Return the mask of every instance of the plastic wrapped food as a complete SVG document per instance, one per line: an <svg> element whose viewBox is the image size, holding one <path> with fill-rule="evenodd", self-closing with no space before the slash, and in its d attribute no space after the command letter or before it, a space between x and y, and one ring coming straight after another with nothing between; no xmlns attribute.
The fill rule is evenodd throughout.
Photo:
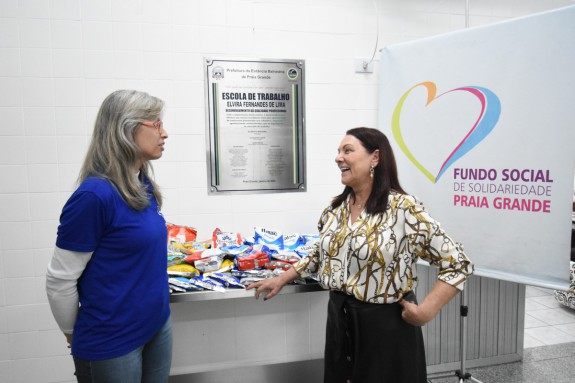
<svg viewBox="0 0 575 383"><path fill-rule="evenodd" d="M194 266L202 273L211 271L215 271L219 269L224 259L220 256L210 256L212 257L208 257L197 260L194 262Z"/></svg>
<svg viewBox="0 0 575 383"><path fill-rule="evenodd" d="M168 231L168 242L173 241L182 243L183 242L194 242L197 236L197 231L195 228L186 226L173 224L171 222L166 224Z"/></svg>
<svg viewBox="0 0 575 383"><path fill-rule="evenodd" d="M284 271L285 271L289 270L292 266L292 264L287 262L275 260L276 261L271 261L266 264L264 268L274 270L278 269Z"/></svg>
<svg viewBox="0 0 575 383"><path fill-rule="evenodd" d="M207 290L209 290L221 292L225 292L225 290L224 286L220 283L216 281L212 280L208 278L198 277L194 277L196 278L192 278L188 281L193 285Z"/></svg>
<svg viewBox="0 0 575 383"><path fill-rule="evenodd" d="M306 243L305 239L299 234L295 233L293 234L284 235L283 244L283 250L289 250L294 249Z"/></svg>
<svg viewBox="0 0 575 383"><path fill-rule="evenodd" d="M168 266L172 266L180 264L184 261L185 257L185 255L180 253L172 253L167 255L167 264Z"/></svg>
<svg viewBox="0 0 575 383"><path fill-rule="evenodd" d="M220 283L224 286L227 287L244 288L245 286L240 283L239 279L236 278L230 274L226 273L213 272L208 275L207 276L207 277Z"/></svg>
<svg viewBox="0 0 575 383"><path fill-rule="evenodd" d="M238 233L228 232L224 232L217 228L213 231L212 240L212 248L216 248L226 246L237 245L241 245L243 241L241 235Z"/></svg>
<svg viewBox="0 0 575 383"><path fill-rule="evenodd" d="M200 273L198 269L197 269L193 266L185 263L181 263L181 264L174 265L167 267L168 273L174 272L178 272L190 274L199 275Z"/></svg>
<svg viewBox="0 0 575 383"><path fill-rule="evenodd" d="M289 250L281 250L281 251L271 254L271 257L274 259L293 264L299 261L302 258L295 251Z"/></svg>
<svg viewBox="0 0 575 383"><path fill-rule="evenodd" d="M213 273L218 273L216 272L223 273L229 272L235 267L234 262L228 259L224 259L218 269L214 271L207 271L203 273L204 276L208 276Z"/></svg>
<svg viewBox="0 0 575 383"><path fill-rule="evenodd" d="M260 227L254 227L254 244L265 244L271 247L279 249L283 249L284 243L284 239L282 233L272 230L267 229Z"/></svg>
<svg viewBox="0 0 575 383"><path fill-rule="evenodd" d="M190 282L190 279L188 279L184 277L173 277L168 279L168 284L169 282L170 287L178 289L183 289L186 291L198 291L202 289L200 288L199 288Z"/></svg>
<svg viewBox="0 0 575 383"><path fill-rule="evenodd" d="M257 252L250 253L245 255L236 257L235 262L238 269L241 270L260 269L264 267L270 260L268 256L265 252L261 252L257 251Z"/></svg>

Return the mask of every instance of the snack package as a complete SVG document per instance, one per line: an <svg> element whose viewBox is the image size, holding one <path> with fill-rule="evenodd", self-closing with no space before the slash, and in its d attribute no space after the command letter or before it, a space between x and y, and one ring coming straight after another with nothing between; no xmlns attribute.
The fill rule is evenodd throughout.
<svg viewBox="0 0 575 383"><path fill-rule="evenodd" d="M265 252L257 251L245 255L236 257L235 262L238 269L241 270L260 269L264 267L270 260L268 256Z"/></svg>
<svg viewBox="0 0 575 383"><path fill-rule="evenodd" d="M303 238L305 243L307 244L311 242L314 243L318 241L320 237L319 236L318 234L302 234L302 238Z"/></svg>
<svg viewBox="0 0 575 383"><path fill-rule="evenodd" d="M189 282L195 286L208 290L216 291L221 292L225 292L225 289L222 284L216 281L206 278L200 277L190 278Z"/></svg>
<svg viewBox="0 0 575 383"><path fill-rule="evenodd" d="M219 257L223 258L224 253L219 249L206 249L206 250L194 252L194 253L185 257L184 260L187 263L195 265L195 262L201 259L209 258L218 256Z"/></svg>
<svg viewBox="0 0 575 383"><path fill-rule="evenodd" d="M231 272L232 275L241 280L245 278L254 278L265 279L270 278L274 276L272 270L264 269L243 270L233 269Z"/></svg>
<svg viewBox="0 0 575 383"><path fill-rule="evenodd" d="M184 243L185 242L194 242L197 236L197 230L194 228L186 226L178 225L168 223L166 224L168 231L168 243L172 241Z"/></svg>
<svg viewBox="0 0 575 383"><path fill-rule="evenodd" d="M169 288L170 294L175 293L182 292L186 292L186 289L184 288L179 287L171 284L169 284Z"/></svg>
<svg viewBox="0 0 575 383"><path fill-rule="evenodd" d="M184 276L189 275L189 276L196 275L196 276L201 274L200 273L194 266L184 263L179 264L170 266L167 268L168 274L182 273L184 274L180 274L180 276Z"/></svg>
<svg viewBox="0 0 575 383"><path fill-rule="evenodd" d="M257 277L245 277L240 279L240 283L244 286L246 287L251 284L257 282L261 281L266 279L267 278Z"/></svg>
<svg viewBox="0 0 575 383"><path fill-rule="evenodd" d="M293 234L283 235L283 249L286 250L292 250L302 245L306 242L304 238L300 235L296 233Z"/></svg>
<svg viewBox="0 0 575 383"><path fill-rule="evenodd" d="M245 254L250 251L252 250L252 246L244 244L243 245L239 245L223 246L219 248L221 252L227 255L236 256Z"/></svg>
<svg viewBox="0 0 575 383"><path fill-rule="evenodd" d="M272 258L292 264L298 262L301 258L298 253L292 250L281 250L277 252L272 254L271 255Z"/></svg>
<svg viewBox="0 0 575 383"><path fill-rule="evenodd" d="M218 270L212 271L207 271L203 273L204 277L211 275L209 274L220 272L218 273L223 273L230 272L234 267L235 266L233 262L229 259L224 259Z"/></svg>
<svg viewBox="0 0 575 383"><path fill-rule="evenodd" d="M279 249L283 249L284 243L284 239L282 234L276 231L271 230L259 227L254 227L254 244L263 244Z"/></svg>
<svg viewBox="0 0 575 383"><path fill-rule="evenodd" d="M242 245L242 236L238 233L227 232L223 232L218 228L216 228L213 233L212 240L212 248L216 248L225 246L238 245Z"/></svg>
<svg viewBox="0 0 575 383"><path fill-rule="evenodd" d="M292 264L287 262L276 260L269 262L265 264L265 269L286 271L289 270L292 266Z"/></svg>
<svg viewBox="0 0 575 383"><path fill-rule="evenodd" d="M168 282L171 288L177 291L181 291L182 288L186 291L198 291L202 289L198 287L191 283L189 279L182 277L173 277L168 279Z"/></svg>
<svg viewBox="0 0 575 383"><path fill-rule="evenodd" d="M316 243L307 243L307 244L300 246L294 249L294 252L299 256L302 258L306 257L308 255L313 251L315 244Z"/></svg>
<svg viewBox="0 0 575 383"><path fill-rule="evenodd" d="M195 262L196 261L204 257L203 252L204 251L199 251L192 254L188 255L184 258L184 262L189 263L187 264L193 265Z"/></svg>
<svg viewBox="0 0 575 383"><path fill-rule="evenodd" d="M224 286L228 288L233 288L231 287L240 288L245 288L245 286L241 284L239 280L230 274L226 273L213 272L208 275L207 276L207 277L220 283Z"/></svg>
<svg viewBox="0 0 575 383"><path fill-rule="evenodd" d="M186 255L181 253L168 253L168 266L171 266L178 265L184 261Z"/></svg>
<svg viewBox="0 0 575 383"><path fill-rule="evenodd" d="M202 258L194 262L194 266L202 273L211 271L215 271L219 269L223 261L223 258L219 256L212 256L210 257Z"/></svg>
<svg viewBox="0 0 575 383"><path fill-rule="evenodd" d="M168 252L179 252L183 254L189 255L199 251L203 251L207 248L201 243L191 242L179 242L171 240L168 246Z"/></svg>

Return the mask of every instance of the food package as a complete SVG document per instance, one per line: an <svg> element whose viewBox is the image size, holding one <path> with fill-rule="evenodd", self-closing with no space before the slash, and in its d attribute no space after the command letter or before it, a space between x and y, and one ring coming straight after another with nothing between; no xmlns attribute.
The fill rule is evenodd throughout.
<svg viewBox="0 0 575 383"><path fill-rule="evenodd" d="M277 249L278 250L283 249L284 243L284 239L282 233L272 230L267 229L260 227L254 227L254 244L264 244L271 248Z"/></svg>
<svg viewBox="0 0 575 383"><path fill-rule="evenodd" d="M215 256L199 259L198 260L194 262L194 266L203 273L207 272L208 271L215 271L219 269L222 264L223 258L216 255Z"/></svg>
<svg viewBox="0 0 575 383"><path fill-rule="evenodd" d="M192 285L208 290L216 291L221 292L225 292L225 290L224 286L220 283L216 281L209 278L205 278L200 276L199 277L191 278L189 281Z"/></svg>
<svg viewBox="0 0 575 383"><path fill-rule="evenodd" d="M184 258L184 261L187 263L192 264L198 267L195 263L200 260L202 259L206 259L214 257L219 257L223 260L224 253L219 249L206 249L206 250L194 252L194 253L189 255Z"/></svg>
<svg viewBox="0 0 575 383"><path fill-rule="evenodd" d="M190 284L190 280L184 277L172 277L168 279L168 282L171 289L178 292L187 291L199 291L203 289L191 283Z"/></svg>
<svg viewBox="0 0 575 383"><path fill-rule="evenodd" d="M227 232L223 232L218 228L216 228L213 233L212 238L212 248L216 248L225 246L240 245L243 243L241 235L238 233Z"/></svg>
<svg viewBox="0 0 575 383"><path fill-rule="evenodd" d="M200 272L194 266L184 263L179 264L170 266L167 268L168 272L169 275L190 276L195 276L200 275Z"/></svg>
<svg viewBox="0 0 575 383"><path fill-rule="evenodd" d="M265 264L269 262L270 260L268 256L265 252L257 251L245 255L236 257L235 261L238 269L241 270L259 269L264 268Z"/></svg>
<svg viewBox="0 0 575 383"><path fill-rule="evenodd" d="M287 271L288 270L292 267L292 264L290 263L278 260L274 260L269 262L264 265L266 269Z"/></svg>
<svg viewBox="0 0 575 383"><path fill-rule="evenodd" d="M290 250L294 249L304 244L305 244L305 239L299 234L296 233L292 234L288 234L283 236L283 249Z"/></svg>
<svg viewBox="0 0 575 383"><path fill-rule="evenodd" d="M222 273L231 272L235 265L234 264L230 259L224 259L220 266L218 270L212 271L207 271L202 274L207 277L208 276L213 273Z"/></svg>
<svg viewBox="0 0 575 383"><path fill-rule="evenodd" d="M231 287L240 288L245 288L245 286L240 283L239 279L238 279L230 274L228 273L224 273L215 272L211 273L208 273L210 274L204 276L204 280L207 277L220 283L224 286L228 288L233 288Z"/></svg>
<svg viewBox="0 0 575 383"><path fill-rule="evenodd" d="M194 242L197 236L197 230L194 228L186 226L168 223L166 224L168 231L168 243L172 241L183 243L188 242Z"/></svg>

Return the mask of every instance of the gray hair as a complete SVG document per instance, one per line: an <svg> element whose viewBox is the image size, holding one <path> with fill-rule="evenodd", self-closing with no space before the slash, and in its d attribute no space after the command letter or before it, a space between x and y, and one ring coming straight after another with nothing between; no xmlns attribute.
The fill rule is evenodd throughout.
<svg viewBox="0 0 575 383"><path fill-rule="evenodd" d="M158 187L151 176L153 169L149 161L145 161L140 169L140 177L134 177L134 167L138 159L142 157L141 152L134 139L135 132L143 121L153 121L160 117L165 103L160 99L143 92L132 90L119 90L110 94L103 102L97 115L91 141L82 167L78 179L78 184L90 176L102 178L111 182L117 189L128 205L137 210L141 210L149 206L147 186L139 180L148 179L153 187L153 194L161 208L162 197Z"/></svg>

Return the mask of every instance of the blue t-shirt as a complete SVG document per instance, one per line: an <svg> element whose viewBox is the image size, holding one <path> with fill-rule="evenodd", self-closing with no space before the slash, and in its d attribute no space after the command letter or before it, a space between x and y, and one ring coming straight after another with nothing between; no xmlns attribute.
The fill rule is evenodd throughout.
<svg viewBox="0 0 575 383"><path fill-rule="evenodd" d="M72 353L77 359L98 360L114 358L130 352L148 342L164 324L170 315L167 269L167 230L165 221L152 194L150 192L150 206L140 212L129 207L110 181L90 176L83 182L66 203L61 214L56 245L63 249L81 252L94 252L78 282L80 307L73 333Z"/></svg>

